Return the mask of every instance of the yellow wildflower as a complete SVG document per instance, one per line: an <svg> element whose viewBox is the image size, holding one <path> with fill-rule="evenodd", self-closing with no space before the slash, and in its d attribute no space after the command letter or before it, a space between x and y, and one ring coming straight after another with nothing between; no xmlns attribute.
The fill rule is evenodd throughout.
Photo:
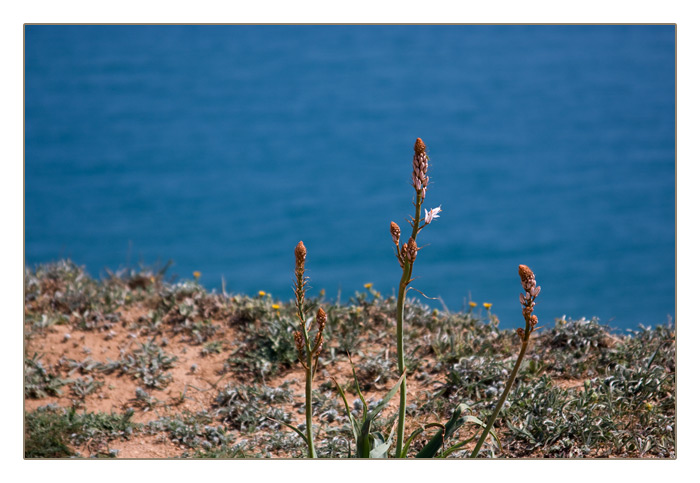
<svg viewBox="0 0 700 483"><path fill-rule="evenodd" d="M267 293L266 292L261 290L261 291L258 292L258 296L263 297L267 295Z"/></svg>
<svg viewBox="0 0 700 483"><path fill-rule="evenodd" d="M368 290L370 290L372 288L373 284L371 283L368 283L364 284L364 287Z"/></svg>
<svg viewBox="0 0 700 483"><path fill-rule="evenodd" d="M491 308L493 304L491 303L484 303L483 305L487 310L491 310L489 309Z"/></svg>
<svg viewBox="0 0 700 483"><path fill-rule="evenodd" d="M197 271L194 271L193 274L193 278L194 276L195 280L198 280L201 276L201 272Z"/></svg>
<svg viewBox="0 0 700 483"><path fill-rule="evenodd" d="M273 309L278 311L280 308L281 307L277 304L273 304L272 306L272 310Z"/></svg>
<svg viewBox="0 0 700 483"><path fill-rule="evenodd" d="M477 306L477 303L473 301L470 301L469 304L470 308L471 306L472 308Z"/></svg>

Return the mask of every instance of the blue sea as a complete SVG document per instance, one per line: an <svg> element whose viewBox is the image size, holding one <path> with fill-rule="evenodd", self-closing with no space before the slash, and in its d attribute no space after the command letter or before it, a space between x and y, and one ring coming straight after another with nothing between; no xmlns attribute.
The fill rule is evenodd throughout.
<svg viewBox="0 0 700 483"><path fill-rule="evenodd" d="M384 295L394 294L401 274L388 228L393 219L408 233L407 219L414 211L410 174L415 138L425 140L431 160L425 208L442 207L441 216L420 233L413 286L428 297L440 297L449 311L463 310L468 301L492 303L503 327L521 326L518 264L529 264L542 288L536 311L543 326L552 326L557 316L596 318L620 330L675 321L675 26L46 26L25 26L25 263L29 266L69 257L98 278L108 269L175 262L167 274L190 280L195 270L208 288L251 294L264 290L280 301L291 300L295 245L302 239L308 249L307 268L313 295L324 289L327 298L347 300L367 282ZM444 305L413 290L409 295L440 309Z"/></svg>

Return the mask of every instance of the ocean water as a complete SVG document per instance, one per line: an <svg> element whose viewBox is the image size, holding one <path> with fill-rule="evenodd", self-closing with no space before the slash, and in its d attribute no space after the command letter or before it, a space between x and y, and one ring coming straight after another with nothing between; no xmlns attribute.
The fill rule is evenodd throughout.
<svg viewBox="0 0 700 483"><path fill-rule="evenodd" d="M169 274L189 279L196 269L207 287L220 290L223 277L227 291L253 294L263 289L282 301L291 299L295 244L302 239L308 248L307 267L313 294L324 288L328 297L346 299L369 282L384 295L395 292L400 275L389 232L392 219L409 233L405 219L414 213L410 174L414 140L420 136L427 144L431 160L426 208L442 206L442 216L421 232L413 286L429 297L440 297L451 311L462 310L468 300L491 303L504 328L520 325L518 263L533 268L542 290L536 311L542 325L551 326L556 317L593 317L620 329L664 323L675 314L675 28L669 26L25 26L25 263L30 266L68 256L97 277L106 269L174 261ZM409 293L430 305L443 307L414 291Z"/></svg>

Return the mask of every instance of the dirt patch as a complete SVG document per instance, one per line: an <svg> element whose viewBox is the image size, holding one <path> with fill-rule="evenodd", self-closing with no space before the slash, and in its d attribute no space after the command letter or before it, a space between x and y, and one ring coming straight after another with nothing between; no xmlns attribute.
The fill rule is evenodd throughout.
<svg viewBox="0 0 700 483"><path fill-rule="evenodd" d="M120 312L120 322L107 330L97 331L80 330L71 325L50 327L39 334L35 334L27 341L26 354L39 353L44 367L69 382L90 377L100 386L95 392L79 397L64 385L61 395L25 400L25 411L33 411L42 406L51 405L66 408L74 407L84 412L123 413L130 409L134 410L133 423L146 424L164 418L209 411L214 407L218 391L228 384L244 384L252 381L227 371L226 364L234 346L230 341L240 341L241 337L236 329L227 325L226 320L212 320L222 328L208 342L220 342L220 352L203 354L202 344L193 344L187 337L164 328L156 335L135 328L135 323L149 316L150 306L138 304ZM167 371L172 380L164 389L152 389L147 392L156 402L147 406L137 396L138 391L144 389L143 381L117 371L110 373L91 370L94 366L105 367L147 343L154 344L177 359ZM110 441L109 449L116 450L120 458L171 458L180 456L188 447L175 443L162 435L136 434L127 440ZM304 414L291 408L303 404L305 396L305 373L299 363L273 377L260 381L270 387L279 387L286 383L293 400L290 405L291 424L300 425L305 422ZM341 385L350 387L348 395L351 404L355 397L351 362L343 355L332 362L322 359L314 383L314 390L324 383L333 384L334 379ZM394 384L394 380L379 384L373 383L362 391L368 403L381 400ZM408 378L409 393L419 398L411 402L419 403L426 399L431 389L431 383ZM388 356L389 348L375 342L354 357L356 365L368 357ZM86 443L76 448L84 457L105 452L105 448L98 444ZM388 414L396 412L399 405L398 393L389 403L386 410ZM407 434L428 421L411 420L406 427ZM319 414L315 414L315 427L323 427ZM281 450L277 455L282 457L292 454ZM341 405L341 397L336 395L337 401Z"/></svg>
<svg viewBox="0 0 700 483"><path fill-rule="evenodd" d="M172 442L159 436L143 435L128 441L120 440L110 443L110 448L117 451L119 458L136 459L151 459L176 458L181 455L185 447ZM92 454L86 451L82 454Z"/></svg>
<svg viewBox="0 0 700 483"><path fill-rule="evenodd" d="M136 321L149 316L150 306L136 305L120 311L120 322L108 330L94 331L80 330L70 325L50 327L28 339L25 352L29 355L39 354L42 365L50 372L69 382L80 380L92 380L97 389L84 396L76 394L68 385L61 387L61 394L34 399L25 398L25 411L33 411L42 406L51 405L67 408L74 407L83 412L122 413L129 409L134 409L133 422L145 424L168 416L205 411L211 408L219 387L236 380L223 369L230 352L230 340L235 340L237 331L227 326L225 320L212 321L222 326L212 342L220 341L220 352L203 353L201 345L194 344L186 337L166 328L159 334L146 334L134 327ZM144 381L116 371L109 373L91 368L108 366L141 346L148 343L155 344L165 352L177 358L172 367L166 371L172 381L163 388L145 388ZM179 456L185 448L164 438L139 433L128 440L115 440L110 443L110 448L117 450L120 457L135 458L169 458ZM100 453L104 448L86 443L77 449L85 456ZM137 397L138 389L145 389L154 401L152 405L146 406Z"/></svg>

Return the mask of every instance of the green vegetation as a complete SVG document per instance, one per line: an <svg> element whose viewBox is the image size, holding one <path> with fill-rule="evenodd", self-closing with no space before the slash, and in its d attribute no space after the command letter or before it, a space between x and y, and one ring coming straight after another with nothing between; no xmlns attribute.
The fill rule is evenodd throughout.
<svg viewBox="0 0 700 483"><path fill-rule="evenodd" d="M135 441L147 436L178 443L173 450L176 457L303 457L308 450L300 437L280 424L304 421L303 382L292 334L298 324L295 301L279 301L270 296L227 296L206 291L194 281L167 284L157 270L127 271L96 281L70 262L65 261L25 270L25 397L27 402L56 405L25 410L25 454L26 458L112 456L110 443ZM676 451L675 327L669 324L617 334L594 319L562 320L539 323L510 394L493 426L502 447L486 438L480 457L632 457L673 458ZM430 423L447 423L460 403L466 405L464 413L485 421L490 417L514 363L520 340L515 330L502 329L494 313L475 310L465 313L442 313L408 297L405 310L406 366L409 392L406 437L424 428L413 440L406 456L413 457L426 446L436 430ZM353 427L331 375L342 385L353 417L361 422L364 408L352 376L346 351L350 352L369 414L397 382L395 362L396 297L384 297L369 288L355 294L348 303L339 304L320 298L306 298L305 307L312 314L323 304L328 317L313 395L315 450L319 458L344 458L356 454ZM187 390L182 402L166 398L163 389L146 387L147 379L171 389L162 378L185 362L182 351L190 346L197 359L197 374L211 363L215 376ZM114 378L141 385L142 400L133 393L126 409L111 415L83 408L109 388ZM114 362L94 349L89 355L82 352L81 334L107 335L116 331L116 340L134 333L133 344ZM64 332L73 334L65 344L82 353L50 364L38 344L51 334L62 339ZM395 409L386 406L372 421L372 432L389 435L396 421ZM479 425L462 426L445 446L480 435ZM206 396L204 411L190 411L184 406L194 394ZM170 409L168 416L153 415L150 423L136 424L132 415L150 415L156 410ZM474 443L450 452L449 458L468 458ZM89 307L90 314L67 312L66 293L75 307ZM279 378L297 379L297 386L283 385ZM36 324L42 320L64 320L52 325ZM167 369L165 359L177 357ZM154 358L159 370L150 370ZM135 313L126 319L126 308Z"/></svg>
<svg viewBox="0 0 700 483"><path fill-rule="evenodd" d="M75 448L81 445L86 445L93 456L100 457L114 457L118 454L107 446L110 441L117 439L129 439L139 427L130 421L134 413L131 409L123 414L85 413L77 412L75 408L65 409L47 405L25 415L25 458L57 458L82 456Z"/></svg>

